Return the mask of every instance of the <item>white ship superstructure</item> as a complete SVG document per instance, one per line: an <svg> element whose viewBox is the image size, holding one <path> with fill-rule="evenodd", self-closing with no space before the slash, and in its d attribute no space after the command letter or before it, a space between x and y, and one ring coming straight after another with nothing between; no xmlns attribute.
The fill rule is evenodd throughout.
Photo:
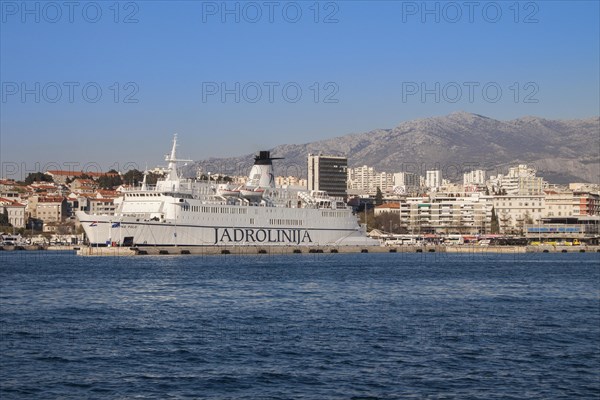
<svg viewBox="0 0 600 400"><path fill-rule="evenodd" d="M342 199L329 197L326 192L314 191L310 192L275 186L272 159L268 151L262 151L256 156L246 184L237 186L204 180L183 179L178 176L177 163L183 161L176 158L177 137L175 136L171 153L165 157L168 164L167 175L154 186L146 185L146 178L140 187L124 191L121 197L115 200L116 210L113 215L88 214L82 211L76 213L92 246L120 245L127 246L239 246L261 245L278 246L350 246L378 245L377 241L367 238L352 209L345 204Z"/></svg>

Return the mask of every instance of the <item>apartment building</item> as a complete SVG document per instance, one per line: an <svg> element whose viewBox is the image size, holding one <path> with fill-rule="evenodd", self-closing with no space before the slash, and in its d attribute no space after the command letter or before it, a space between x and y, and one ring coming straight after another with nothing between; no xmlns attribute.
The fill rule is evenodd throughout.
<svg viewBox="0 0 600 400"><path fill-rule="evenodd" d="M28 205L31 212L31 217L33 218L42 220L45 224L51 222L62 222L68 215L68 207L66 197L52 196L43 197L41 196L32 196Z"/></svg>
<svg viewBox="0 0 600 400"><path fill-rule="evenodd" d="M491 221L493 204L490 196L484 196L477 194L466 197L436 196L410 197L400 201L387 203L376 207L374 212L376 216L384 213L398 214L399 224L411 233L422 233L451 234L455 233L470 234L489 233L491 229Z"/></svg>
<svg viewBox="0 0 600 400"><path fill-rule="evenodd" d="M524 224L530 224L539 223L543 217L545 212L545 195L502 195L493 197L493 203L496 214L498 218L501 233L519 233L523 228Z"/></svg>
<svg viewBox="0 0 600 400"><path fill-rule="evenodd" d="M489 183L495 193L505 192L509 195L541 195L547 183L540 177L536 177L536 170L523 164L516 167L510 168L507 175L498 174L500 175L490 177Z"/></svg>

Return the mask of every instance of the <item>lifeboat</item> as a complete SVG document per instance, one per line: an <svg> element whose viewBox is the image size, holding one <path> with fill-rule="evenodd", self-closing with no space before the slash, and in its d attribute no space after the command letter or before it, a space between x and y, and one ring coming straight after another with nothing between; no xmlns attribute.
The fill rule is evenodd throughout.
<svg viewBox="0 0 600 400"><path fill-rule="evenodd" d="M245 198L249 200L257 200L261 198L262 198L263 194L264 194L265 190L261 188L256 188L252 189L248 188L244 188L246 189L241 189L239 192L241 197Z"/></svg>

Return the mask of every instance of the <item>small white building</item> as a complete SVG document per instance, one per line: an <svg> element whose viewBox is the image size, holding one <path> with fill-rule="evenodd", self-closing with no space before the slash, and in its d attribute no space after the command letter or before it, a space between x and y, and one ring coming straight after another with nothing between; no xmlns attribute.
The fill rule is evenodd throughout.
<svg viewBox="0 0 600 400"><path fill-rule="evenodd" d="M16 228L25 228L26 224L26 205L20 203L9 199L0 198L0 213L6 214L8 219L8 223L12 226Z"/></svg>

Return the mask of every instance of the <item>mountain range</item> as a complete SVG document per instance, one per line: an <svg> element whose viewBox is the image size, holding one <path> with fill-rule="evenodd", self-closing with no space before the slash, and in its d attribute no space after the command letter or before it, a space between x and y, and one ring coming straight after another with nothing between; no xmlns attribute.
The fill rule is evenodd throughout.
<svg viewBox="0 0 600 400"><path fill-rule="evenodd" d="M489 176L507 172L509 167L521 164L527 164L535 168L540 176L552 183L585 182L600 183L600 117L572 120L551 120L533 116L527 116L507 121L502 121L479 115L465 112L456 112L445 116L406 121L391 129L376 129L368 132L353 134L302 144L283 144L270 149L272 156L285 158L276 164L277 175L306 176L306 158L308 153L347 156L349 167L366 165L374 167L377 172L416 172L424 176L426 170L441 169L443 178L462 183L462 173L475 169L485 169ZM189 175L200 168L204 171L214 171L231 175L246 175L252 163L253 153L237 157L202 160L186 167Z"/></svg>

